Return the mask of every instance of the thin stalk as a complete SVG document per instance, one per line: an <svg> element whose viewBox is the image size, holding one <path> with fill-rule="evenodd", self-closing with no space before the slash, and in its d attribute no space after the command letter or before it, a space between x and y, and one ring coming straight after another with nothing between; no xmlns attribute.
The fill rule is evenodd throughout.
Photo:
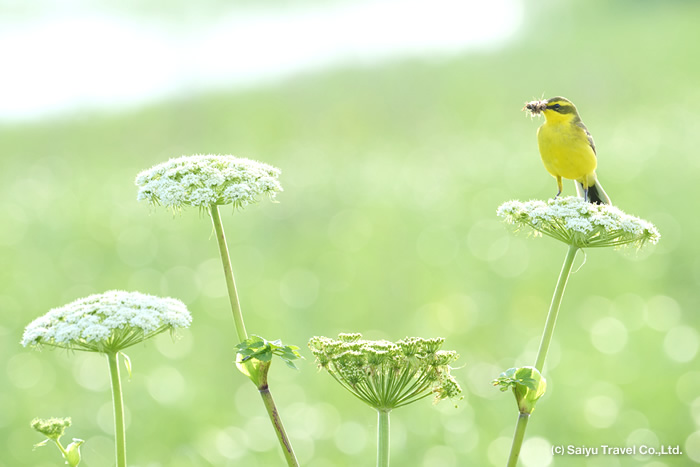
<svg viewBox="0 0 700 467"><path fill-rule="evenodd" d="M264 388L259 390L261 396L271 421L274 427L287 464L291 467L298 467L299 465L292 447L291 443L288 438L274 401L269 389L266 385Z"/></svg>
<svg viewBox="0 0 700 467"><path fill-rule="evenodd" d="M236 287L228 249L223 226L219 212L218 205L211 205L209 210L215 230L226 281L228 293L233 315L237 335L240 342L245 341L248 337L243 319L240 303ZM276 433L285 458L290 467L298 467L298 462L295 456L291 443L288 438L282 422L271 394L266 383L262 388L258 388L267 411Z"/></svg>
<svg viewBox="0 0 700 467"><path fill-rule="evenodd" d="M507 467L516 467L520 451L523 441L528 420L529 420L529 414L520 413L517 422L512 445L510 456L508 460Z"/></svg>
<svg viewBox="0 0 700 467"><path fill-rule="evenodd" d="M377 440L377 467L389 467L390 449L389 450L390 440L390 436L389 432L390 426L390 410L384 409L377 409L378 415Z"/></svg>
<svg viewBox="0 0 700 467"><path fill-rule="evenodd" d="M552 338L557 317L566 285L572 269L574 259L578 250L578 246L570 245L558 279L557 283L548 314L537 357L535 367L541 374Z"/></svg>
<svg viewBox="0 0 700 467"><path fill-rule="evenodd" d="M123 402L118 362L118 354L115 352L106 353L108 359L110 372L114 413L115 438L116 454L116 463L117 467L126 467L126 445L125 430Z"/></svg>
<svg viewBox="0 0 700 467"><path fill-rule="evenodd" d="M221 258L231 307L237 335L240 342L245 341L248 337L245 327L232 269L228 248L220 215L218 205L211 205L209 210L216 233Z"/></svg>
<svg viewBox="0 0 700 467"><path fill-rule="evenodd" d="M535 365L535 368L542 373L546 358L551 342L556 321L567 282L571 272L574 259L579 248L573 245L570 245L559 276L547 317ZM516 467L527 424L530 415L521 413L519 415L507 467Z"/></svg>

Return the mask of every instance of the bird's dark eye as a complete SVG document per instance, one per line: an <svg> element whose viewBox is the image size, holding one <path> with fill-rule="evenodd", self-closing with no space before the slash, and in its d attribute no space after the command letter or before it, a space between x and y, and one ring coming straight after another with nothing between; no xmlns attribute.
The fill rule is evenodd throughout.
<svg viewBox="0 0 700 467"><path fill-rule="evenodd" d="M553 109L557 110L561 107L560 104L554 104Z"/></svg>

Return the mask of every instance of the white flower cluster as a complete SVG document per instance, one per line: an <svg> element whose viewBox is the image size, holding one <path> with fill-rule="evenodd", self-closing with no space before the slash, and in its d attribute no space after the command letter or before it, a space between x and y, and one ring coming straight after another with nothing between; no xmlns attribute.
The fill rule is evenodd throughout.
<svg viewBox="0 0 700 467"><path fill-rule="evenodd" d="M155 166L138 174L134 183L140 187L137 199L149 201L154 204L167 206L174 210L178 210L184 205L206 208L212 205L221 205L232 204L236 207L243 207L260 199L261 195L266 194L272 198L283 189L278 180L281 170L260 162L228 155L193 155L173 159Z"/></svg>
<svg viewBox="0 0 700 467"><path fill-rule="evenodd" d="M26 327L21 342L23 346L38 346L45 345L70 349L100 352L116 352L165 331L190 326L192 318L184 303L176 299L158 297L137 292L129 292L113 290L79 299L64 306L52 309L46 314L36 319Z"/></svg>
<svg viewBox="0 0 700 467"><path fill-rule="evenodd" d="M581 247L601 247L634 244L641 246L647 242L654 244L658 242L660 234L652 223L625 213L614 206L589 203L578 197L562 197L546 201L534 200L523 202L516 200L506 202L497 209L497 215L504 218L509 223L519 226L527 226L534 229L535 233L549 236L571 245Z"/></svg>

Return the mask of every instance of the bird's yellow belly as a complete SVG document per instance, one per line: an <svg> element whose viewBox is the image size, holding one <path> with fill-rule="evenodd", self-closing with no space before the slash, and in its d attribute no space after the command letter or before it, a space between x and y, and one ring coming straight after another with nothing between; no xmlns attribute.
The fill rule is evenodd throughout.
<svg viewBox="0 0 700 467"><path fill-rule="evenodd" d="M595 171L597 164L595 153L589 144L587 137L583 131L578 132L579 128L572 128L566 124L563 129L556 126L552 128L544 124L538 131L538 141L541 158L546 169L552 176L575 180L582 179Z"/></svg>

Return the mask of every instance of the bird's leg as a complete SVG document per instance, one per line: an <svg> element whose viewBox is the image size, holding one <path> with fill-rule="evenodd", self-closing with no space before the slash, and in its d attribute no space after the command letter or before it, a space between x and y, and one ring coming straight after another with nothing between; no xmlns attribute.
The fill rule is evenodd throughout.
<svg viewBox="0 0 700 467"><path fill-rule="evenodd" d="M557 176L556 178L558 187L558 191L555 197L555 199L562 193L563 187L562 178L561 176Z"/></svg>

